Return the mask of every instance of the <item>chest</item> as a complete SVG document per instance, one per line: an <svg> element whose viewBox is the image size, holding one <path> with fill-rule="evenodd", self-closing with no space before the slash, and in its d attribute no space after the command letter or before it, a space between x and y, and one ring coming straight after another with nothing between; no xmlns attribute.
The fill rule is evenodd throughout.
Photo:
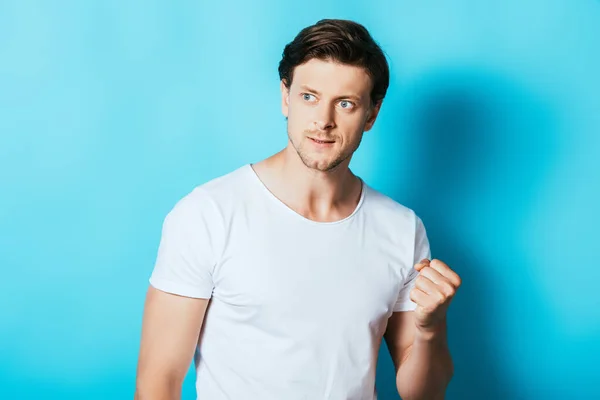
<svg viewBox="0 0 600 400"><path fill-rule="evenodd" d="M215 273L213 299L233 311L231 315L258 328L275 332L312 331L316 334L324 329L334 333L366 328L374 329L381 334L396 298L403 279L402 248L390 251L391 244L375 237L367 239L364 233L353 231L338 231L334 234L287 230L283 227L275 229L271 227L267 230L254 229L252 234L243 234L232 242L236 244L229 247Z"/></svg>

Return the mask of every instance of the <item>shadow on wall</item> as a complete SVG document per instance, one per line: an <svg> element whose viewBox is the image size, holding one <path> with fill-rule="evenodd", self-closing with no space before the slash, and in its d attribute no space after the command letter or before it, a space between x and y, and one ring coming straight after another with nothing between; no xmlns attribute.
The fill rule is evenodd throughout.
<svg viewBox="0 0 600 400"><path fill-rule="evenodd" d="M401 135L407 135L408 147L398 150L399 157L410 157L409 170L403 170L409 184L395 189L389 195L411 208L424 220L432 247L432 256L443 260L459 273L464 282L449 310L449 337L456 372L447 393L447 399L484 399L489 400L533 398L531 392L524 393L522 376L510 366L527 354L518 354L518 338L513 333L550 316L537 292L526 289L536 286L531 274L523 273L535 262L522 242L524 225L535 200L535 192L553 164L553 156L556 148L553 115L546 104L515 81L496 73L464 69L440 69L425 75L402 90L406 102L401 107ZM399 399L394 386L393 366L384 344L381 349L377 383L379 400ZM518 290L524 290L527 305L515 310L503 299Z"/></svg>

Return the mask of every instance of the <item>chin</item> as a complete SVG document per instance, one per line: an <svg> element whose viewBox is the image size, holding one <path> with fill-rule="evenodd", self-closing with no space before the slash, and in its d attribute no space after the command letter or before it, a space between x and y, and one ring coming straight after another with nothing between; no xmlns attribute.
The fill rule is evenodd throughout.
<svg viewBox="0 0 600 400"><path fill-rule="evenodd" d="M318 171L327 172L335 169L342 163L343 159L339 159L335 158L334 159L328 158L324 158L320 159L316 158L305 157L301 155L300 157L305 166L311 169L318 170Z"/></svg>
<svg viewBox="0 0 600 400"><path fill-rule="evenodd" d="M312 149L310 144L306 145L303 143L297 147L294 140L289 139L295 151L302 162L307 168L324 172L332 171L338 167L347 157L344 152L339 149L334 148L327 151L315 151Z"/></svg>

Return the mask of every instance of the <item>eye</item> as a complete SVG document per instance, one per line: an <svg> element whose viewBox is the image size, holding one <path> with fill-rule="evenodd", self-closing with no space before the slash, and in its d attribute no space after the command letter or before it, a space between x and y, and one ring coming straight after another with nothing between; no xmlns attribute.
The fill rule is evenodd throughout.
<svg viewBox="0 0 600 400"><path fill-rule="evenodd" d="M309 101L311 100L311 96L314 97L314 95L307 93L302 93L302 96L305 101Z"/></svg>
<svg viewBox="0 0 600 400"><path fill-rule="evenodd" d="M353 108L355 104L347 100L342 100L340 103L343 109L348 109L348 110Z"/></svg>

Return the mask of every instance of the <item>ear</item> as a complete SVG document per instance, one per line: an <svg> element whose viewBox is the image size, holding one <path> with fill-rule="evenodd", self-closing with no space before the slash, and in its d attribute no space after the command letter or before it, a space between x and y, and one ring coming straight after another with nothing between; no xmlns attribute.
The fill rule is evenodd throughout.
<svg viewBox="0 0 600 400"><path fill-rule="evenodd" d="M365 132L370 130L374 124L380 110L382 104L382 100L370 108L364 130Z"/></svg>
<svg viewBox="0 0 600 400"><path fill-rule="evenodd" d="M280 87L281 93L282 109L282 113L286 118L288 117L289 107L289 91L285 84L285 80L281 80Z"/></svg>

